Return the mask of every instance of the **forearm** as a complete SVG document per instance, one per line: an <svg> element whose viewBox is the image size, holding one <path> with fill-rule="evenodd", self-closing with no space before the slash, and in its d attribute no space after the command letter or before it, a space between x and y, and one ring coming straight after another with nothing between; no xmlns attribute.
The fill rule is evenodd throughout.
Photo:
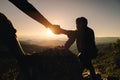
<svg viewBox="0 0 120 80"><path fill-rule="evenodd" d="M67 35L69 32L69 30L61 29L61 33Z"/></svg>
<svg viewBox="0 0 120 80"><path fill-rule="evenodd" d="M73 30L66 30L61 28L61 34L64 34L68 36L70 35L74 35L75 33L75 31Z"/></svg>
<svg viewBox="0 0 120 80"><path fill-rule="evenodd" d="M64 46L66 49L69 49L74 42L75 40L75 38L69 38L66 42Z"/></svg>
<svg viewBox="0 0 120 80"><path fill-rule="evenodd" d="M52 25L39 11L32 5L26 0L8 0L11 2L22 11L32 18L34 19L45 26L46 27L51 27Z"/></svg>

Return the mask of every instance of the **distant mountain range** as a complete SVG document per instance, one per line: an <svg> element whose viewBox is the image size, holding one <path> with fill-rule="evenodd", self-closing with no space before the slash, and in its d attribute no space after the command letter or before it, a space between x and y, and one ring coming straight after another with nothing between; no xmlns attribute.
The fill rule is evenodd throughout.
<svg viewBox="0 0 120 80"><path fill-rule="evenodd" d="M38 41L40 40L26 40L24 41L19 41L23 44L26 44L37 45L45 47L51 47L60 46L64 45L65 41L59 40L48 40L50 41L46 40Z"/></svg>
<svg viewBox="0 0 120 80"><path fill-rule="evenodd" d="M45 46L50 47L60 46L64 45L66 41L64 40L40 40L34 39L36 40L32 39L28 39L24 40L20 40L22 43L27 44L33 44L41 46ZM118 39L120 39L120 37L98 37L94 40L96 40L96 44L98 44L109 43L114 42Z"/></svg>
<svg viewBox="0 0 120 80"><path fill-rule="evenodd" d="M98 44L105 43L109 43L114 42L118 39L120 39L120 37L96 37L96 43Z"/></svg>

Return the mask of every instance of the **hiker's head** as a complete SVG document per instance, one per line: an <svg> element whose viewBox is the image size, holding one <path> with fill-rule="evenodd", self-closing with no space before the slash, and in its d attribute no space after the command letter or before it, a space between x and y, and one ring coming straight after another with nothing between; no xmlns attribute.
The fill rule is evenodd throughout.
<svg viewBox="0 0 120 80"><path fill-rule="evenodd" d="M8 20L7 19L7 18L4 14L0 12L0 22Z"/></svg>
<svg viewBox="0 0 120 80"><path fill-rule="evenodd" d="M4 17L4 13L3 15L0 11L0 19L1 21Z"/></svg>
<svg viewBox="0 0 120 80"><path fill-rule="evenodd" d="M76 19L76 25L78 30L80 27L83 27L87 26L88 22L88 20L84 17L80 17Z"/></svg>

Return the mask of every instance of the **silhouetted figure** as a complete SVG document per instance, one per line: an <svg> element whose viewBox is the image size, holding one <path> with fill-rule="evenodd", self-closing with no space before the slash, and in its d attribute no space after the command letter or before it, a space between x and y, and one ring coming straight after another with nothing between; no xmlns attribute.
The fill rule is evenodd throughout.
<svg viewBox="0 0 120 80"><path fill-rule="evenodd" d="M78 52L79 50L80 56L79 54L80 63L82 63L83 67L84 70L86 68L90 70L91 78L94 80L95 80L95 73L94 68L92 64L92 59L96 57L97 55L97 49L95 43L94 31L90 28L87 26L88 22L86 18L84 17L79 17L81 18L77 18L76 20L76 24L77 30L75 31L71 30L67 30L61 29L58 25L58 28L54 28L52 29L54 33L62 33L67 35L69 39L68 40L65 44L65 48L69 49L70 47L74 42L75 41L76 41Z"/></svg>
<svg viewBox="0 0 120 80"><path fill-rule="evenodd" d="M18 58L22 56L23 56L24 53L23 49L22 49L20 44L16 37L16 28L15 30L11 22L10 23L10 19L9 21L6 16L4 14L0 13L0 39L10 50L12 55L17 57Z"/></svg>
<svg viewBox="0 0 120 80"><path fill-rule="evenodd" d="M20 68L22 71L26 76L26 77L30 78L30 76L28 74L27 67L25 63L24 62L24 54L25 54L18 40L17 41L16 32L16 28L15 30L11 22L10 23L10 19L9 21L6 16L4 14L0 13L0 42L1 40L4 45L5 43L5 45L9 50L9 52L12 56L16 58L18 62L18 64L20 67Z"/></svg>

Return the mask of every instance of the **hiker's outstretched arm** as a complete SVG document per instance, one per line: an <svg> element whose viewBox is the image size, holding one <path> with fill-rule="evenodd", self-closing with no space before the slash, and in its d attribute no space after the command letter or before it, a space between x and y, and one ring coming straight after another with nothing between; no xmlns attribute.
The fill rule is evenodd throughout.
<svg viewBox="0 0 120 80"><path fill-rule="evenodd" d="M60 25L52 25L54 26L50 29L56 34L63 34L67 35L68 39L65 44L64 47L67 49L71 48L70 47L74 42L76 38L76 31L72 30L67 30L60 28Z"/></svg>
<svg viewBox="0 0 120 80"><path fill-rule="evenodd" d="M74 42L75 42L75 38L69 38L66 42L64 46L66 49L69 49Z"/></svg>
<svg viewBox="0 0 120 80"><path fill-rule="evenodd" d="M51 27L52 25L39 11L32 5L26 0L8 0L12 3L18 8L26 14L37 21L42 24L46 27Z"/></svg>
<svg viewBox="0 0 120 80"><path fill-rule="evenodd" d="M70 31L67 33L68 39L65 44L64 47L67 49L69 49L74 42L75 42L76 36L76 31Z"/></svg>

